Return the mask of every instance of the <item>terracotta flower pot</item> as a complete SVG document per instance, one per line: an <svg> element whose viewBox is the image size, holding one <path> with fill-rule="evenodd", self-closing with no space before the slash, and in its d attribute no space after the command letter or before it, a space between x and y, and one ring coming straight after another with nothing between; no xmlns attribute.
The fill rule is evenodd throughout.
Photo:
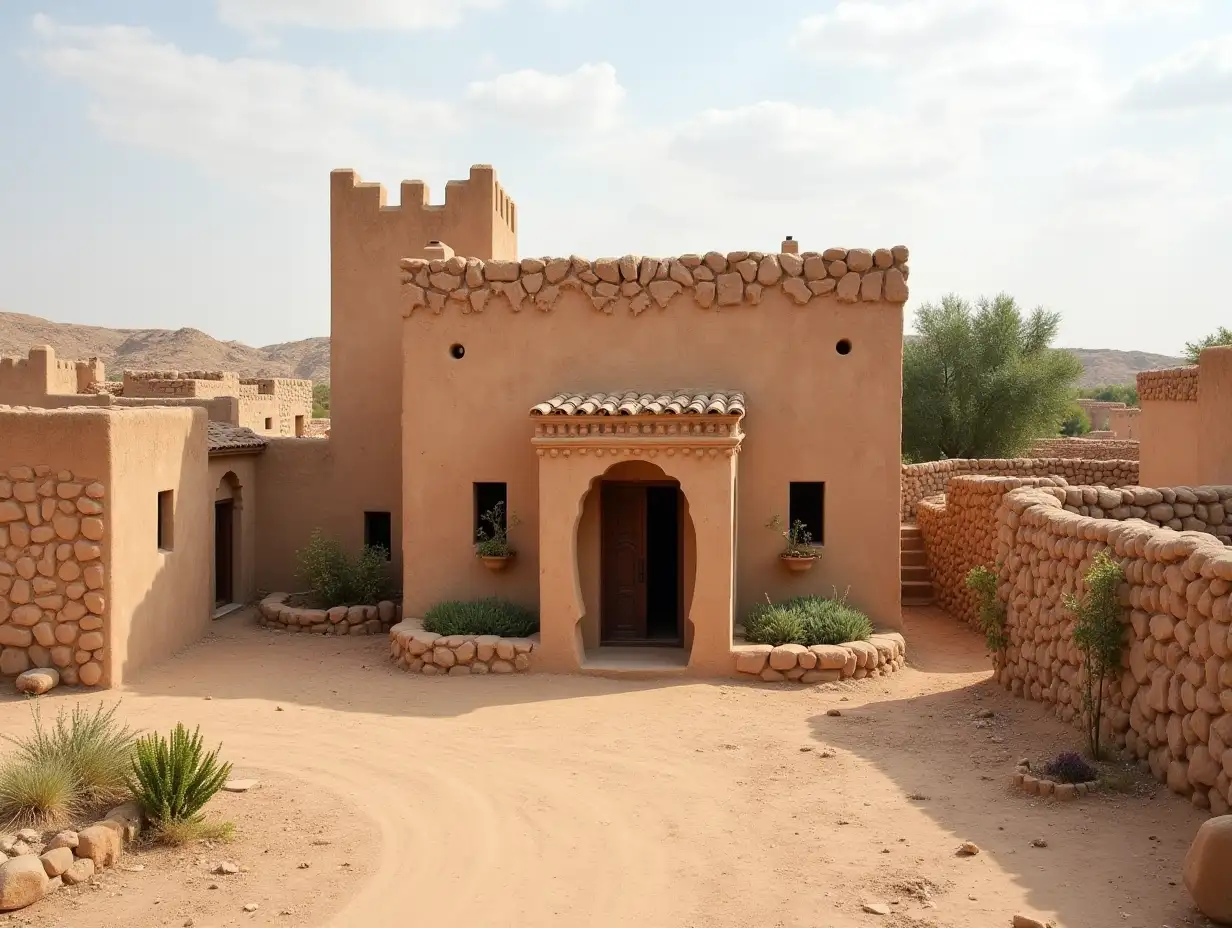
<svg viewBox="0 0 1232 928"><path fill-rule="evenodd" d="M514 554L500 556L480 556L480 560L486 568L492 571L500 571L505 569L509 562L513 560Z"/></svg>
<svg viewBox="0 0 1232 928"><path fill-rule="evenodd" d="M787 556L785 555L780 558L787 567L793 572L803 572L811 569L817 557L809 557Z"/></svg>

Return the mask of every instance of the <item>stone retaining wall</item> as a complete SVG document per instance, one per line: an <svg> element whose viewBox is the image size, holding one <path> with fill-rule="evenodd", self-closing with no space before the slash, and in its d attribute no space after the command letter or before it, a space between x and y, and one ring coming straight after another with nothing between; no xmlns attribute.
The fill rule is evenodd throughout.
<svg viewBox="0 0 1232 928"><path fill-rule="evenodd" d="M1135 484L1138 480L1138 460L1088 460L1065 458L1021 458L1017 459L957 459L902 465L900 517L904 523L914 521L919 500L945 492L951 477L963 475L1034 477L1060 476L1075 484L1117 486Z"/></svg>
<svg viewBox="0 0 1232 928"><path fill-rule="evenodd" d="M1137 461L1139 457L1139 442L1135 440L1084 438L1050 438L1034 441L1029 452L1032 458L1109 461L1117 460L1126 461Z"/></svg>
<svg viewBox="0 0 1232 928"><path fill-rule="evenodd" d="M1014 693L1053 704L1060 719L1079 723L1083 710L1080 656L1072 641L1073 618L1063 604L1063 595L1079 591L1080 580L1097 552L1110 549L1126 571L1122 597L1127 609L1128 643L1123 672L1107 686L1103 724L1111 742L1148 764L1152 773L1176 792L1190 796L1194 805L1217 814L1228 813L1232 792L1232 551L1211 534L1162 528L1136 519L1125 521L1079 515L1063 508L1070 491L1090 488L1038 488L1015 489L1005 496L997 512L1000 597L1006 604L1010 643L997 678ZM1140 491L1139 509L1158 493L1159 504L1174 507L1177 499L1194 497L1198 504L1232 509L1232 486Z"/></svg>
<svg viewBox="0 0 1232 928"><path fill-rule="evenodd" d="M832 248L822 252L766 254L755 252L688 254L671 259L629 255L591 260L576 256L487 261L456 256L445 259L402 259L407 314L423 306L438 314L451 302L463 313L480 312L499 299L516 312L528 306L549 312L564 289L576 289L588 295L596 309L607 313L627 309L637 315L654 305L664 309L676 295L688 295L701 309L760 302L766 287L778 287L798 305L808 304L813 298L833 295L838 301L903 303L908 299L909 253L905 245L875 250Z"/></svg>
<svg viewBox="0 0 1232 928"><path fill-rule="evenodd" d="M774 646L763 644L737 644L734 648L737 675L745 679L752 677L768 682L791 681L809 684L888 675L904 666L906 644L902 634L891 632L875 634L867 641L857 641L836 645L816 645L809 647L797 644Z"/></svg>
<svg viewBox="0 0 1232 928"><path fill-rule="evenodd" d="M0 647L0 673L13 677L31 668L56 667L63 683L96 686L103 681L105 661L106 576L102 547L106 530L105 489L101 482L66 471L52 472L48 466L19 466L0 473Z"/></svg>
<svg viewBox="0 0 1232 928"><path fill-rule="evenodd" d="M383 601L375 605L336 606L329 609L318 609L287 605L290 593L272 593L263 598L259 605L258 620L260 624L295 632L331 635L357 635L380 634L391 628L399 620L400 606L392 601Z"/></svg>
<svg viewBox="0 0 1232 928"><path fill-rule="evenodd" d="M468 635L443 636L425 630L419 620L407 619L394 626L390 632L391 656L402 669L427 675L454 675L506 674L527 671L530 667L532 653L537 645L538 635L527 638L505 638L489 635L474 636Z"/></svg>
<svg viewBox="0 0 1232 928"><path fill-rule="evenodd" d="M1136 378L1139 401L1167 401L1196 402L1198 398L1199 369L1197 365L1178 368L1143 371L1138 373Z"/></svg>

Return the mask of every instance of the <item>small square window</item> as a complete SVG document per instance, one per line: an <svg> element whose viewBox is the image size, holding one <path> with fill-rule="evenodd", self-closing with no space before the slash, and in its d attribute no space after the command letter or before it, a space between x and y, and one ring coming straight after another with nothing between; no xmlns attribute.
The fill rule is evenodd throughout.
<svg viewBox="0 0 1232 928"><path fill-rule="evenodd" d="M384 548L386 560L390 560L392 556L392 521L390 512L380 511L365 511L364 516L364 545L372 547Z"/></svg>
<svg viewBox="0 0 1232 928"><path fill-rule="evenodd" d="M174 490L160 491L157 495L157 546L159 550L168 551L173 550L174 540Z"/></svg>
<svg viewBox="0 0 1232 928"><path fill-rule="evenodd" d="M791 482L789 489L789 513L790 525L794 526L798 521L804 524L804 530L808 533L810 545L824 545L824 496L825 486L824 482Z"/></svg>
<svg viewBox="0 0 1232 928"><path fill-rule="evenodd" d="M508 516L507 497L507 484L502 482L475 482L474 487L474 512L473 539L478 541L493 534L493 527L484 518L496 513L499 518L499 525L506 529Z"/></svg>
<svg viewBox="0 0 1232 928"><path fill-rule="evenodd" d="M264 430L269 431L273 429L273 420L270 416L264 419Z"/></svg>

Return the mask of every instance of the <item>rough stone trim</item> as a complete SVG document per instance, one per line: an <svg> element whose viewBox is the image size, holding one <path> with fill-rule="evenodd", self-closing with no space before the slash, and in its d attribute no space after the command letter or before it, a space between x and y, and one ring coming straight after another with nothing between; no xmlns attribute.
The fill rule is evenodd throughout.
<svg viewBox="0 0 1232 928"><path fill-rule="evenodd" d="M530 669L531 655L537 646L539 635L528 638L506 638L489 635L476 636L468 635L443 636L424 630L420 619L405 619L390 631L391 657L402 669L427 675L443 675L458 676L525 672Z"/></svg>
<svg viewBox="0 0 1232 928"><path fill-rule="evenodd" d="M336 606L328 609L314 609L286 605L291 593L270 593L260 601L258 612L258 624L294 632L330 635L358 635L383 634L399 620L400 605L391 601L383 601L375 605Z"/></svg>
<svg viewBox="0 0 1232 928"><path fill-rule="evenodd" d="M1139 401L1165 401L1194 402L1198 401L1199 377L1199 369L1197 365L1178 368L1144 371L1138 373L1136 379Z"/></svg>
<svg viewBox="0 0 1232 928"><path fill-rule="evenodd" d="M810 684L887 675L905 666L905 638L897 632L875 633L866 641L857 641L836 645L815 645L810 647L794 644L775 646L764 644L736 644L733 649L736 659L735 668L739 679L755 678L765 682L789 681Z"/></svg>
<svg viewBox="0 0 1232 928"><path fill-rule="evenodd" d="M1105 461L1137 461L1140 456L1140 441L1129 439L1103 439L1084 437L1086 438L1053 438L1036 440L1032 445L1029 454L1031 458L1044 459L1059 459Z"/></svg>
<svg viewBox="0 0 1232 928"><path fill-rule="evenodd" d="M438 314L454 302L463 313L482 312L500 297L515 313L530 306L549 312L565 289L582 291L599 311L610 314L619 309L637 315L653 306L664 309L674 298L688 294L701 309L759 304L768 288L778 288L797 305L806 305L815 298L831 296L844 303L870 302L905 303L908 298L909 252L905 245L885 250L831 248L822 252L768 254L742 251L683 255L671 259L628 255L591 260L577 256L490 260L456 256L445 259L402 258L404 294L403 316L425 307Z"/></svg>
<svg viewBox="0 0 1232 928"><path fill-rule="evenodd" d="M1020 763L1011 777L1011 785L1029 794L1064 801L1068 801L1084 797L1097 789L1097 784L1093 782L1071 783L1059 782L1045 776L1036 775L1027 764Z"/></svg>

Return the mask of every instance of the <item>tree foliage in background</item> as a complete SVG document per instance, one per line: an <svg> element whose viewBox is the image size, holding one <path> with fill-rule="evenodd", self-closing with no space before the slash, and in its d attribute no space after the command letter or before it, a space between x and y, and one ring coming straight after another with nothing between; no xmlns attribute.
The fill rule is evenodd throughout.
<svg viewBox="0 0 1232 928"><path fill-rule="evenodd" d="M1216 331L1195 342L1186 343L1184 351L1184 357L1190 364L1197 364L1202 350L1211 347L1232 345L1232 330L1221 325Z"/></svg>
<svg viewBox="0 0 1232 928"><path fill-rule="evenodd" d="M903 452L918 461L951 458L1008 457L1022 450L1035 438L1057 434L1083 369L1076 355L1050 347L1058 329L1059 315L1037 308L1026 315L1007 293L971 303L952 293L936 304L923 304L917 312L915 327L919 337L904 345L903 390Z"/></svg>
<svg viewBox="0 0 1232 928"><path fill-rule="evenodd" d="M1060 426L1060 435L1068 437L1074 437L1083 435L1091 431L1091 424L1088 416L1076 403L1072 403L1067 408Z"/></svg>
<svg viewBox="0 0 1232 928"><path fill-rule="evenodd" d="M1138 396L1136 385L1117 384L1103 386L1083 388L1078 391L1078 398L1091 399L1102 402L1122 402L1129 406L1138 406Z"/></svg>
<svg viewBox="0 0 1232 928"><path fill-rule="evenodd" d="M313 386L313 418L330 418L330 385L327 381L322 383L315 383Z"/></svg>

